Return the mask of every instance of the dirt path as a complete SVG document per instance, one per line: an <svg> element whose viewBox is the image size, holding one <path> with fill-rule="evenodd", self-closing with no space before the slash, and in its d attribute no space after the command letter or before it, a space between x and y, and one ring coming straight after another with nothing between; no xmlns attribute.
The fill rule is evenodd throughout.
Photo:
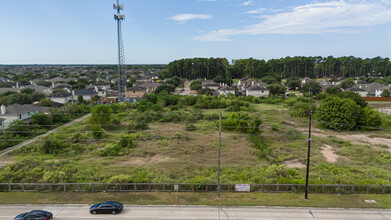
<svg viewBox="0 0 391 220"><path fill-rule="evenodd" d="M369 137L369 135L365 134L356 134L340 132L326 131L318 129L314 128L316 129L312 129L312 135L322 137L328 137L333 136L337 138L342 140L347 141L353 144L364 145L368 145L366 144L373 145L386 145L390 148L388 149L391 153L391 139L381 138L374 137L374 138ZM300 128L295 128L302 132L307 134L308 132L307 128L306 128L298 127Z"/></svg>
<svg viewBox="0 0 391 220"><path fill-rule="evenodd" d="M320 148L322 156L326 159L327 162L331 162L333 163L337 162L337 161L339 157L334 151L332 147L328 145L324 145Z"/></svg>
<svg viewBox="0 0 391 220"><path fill-rule="evenodd" d="M301 163L298 159L294 159L292 160L284 161L284 165L285 163L286 167L291 168L297 168L301 169L306 167L306 165Z"/></svg>
<svg viewBox="0 0 391 220"><path fill-rule="evenodd" d="M59 129L67 127L74 125L74 124L86 119L91 116L91 113L80 118L74 120L68 123L49 131L44 134L41 135L28 140L21 143L12 147L6 149L2 151L0 151L0 167L6 166L10 162L1 160L1 158L14 151L15 150L27 145L28 145L44 137L48 136L48 135L58 131Z"/></svg>

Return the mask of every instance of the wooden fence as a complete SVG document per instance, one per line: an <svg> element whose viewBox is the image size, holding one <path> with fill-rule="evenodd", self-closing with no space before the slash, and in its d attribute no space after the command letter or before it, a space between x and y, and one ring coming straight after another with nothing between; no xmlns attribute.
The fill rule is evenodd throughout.
<svg viewBox="0 0 391 220"><path fill-rule="evenodd" d="M0 183L0 191L3 192L176 192L176 185L179 192L217 192L217 184L178 183L117 183L37 183ZM352 194L356 193L361 194L391 194L391 185L354 185L324 184L309 184L309 193L342 194ZM305 191L305 184L251 184L251 192L262 193L281 193L286 192L297 193L301 193ZM235 184L221 184L221 192L235 192Z"/></svg>
<svg viewBox="0 0 391 220"><path fill-rule="evenodd" d="M391 101L391 97L361 97L366 101L370 101L385 102L389 102Z"/></svg>

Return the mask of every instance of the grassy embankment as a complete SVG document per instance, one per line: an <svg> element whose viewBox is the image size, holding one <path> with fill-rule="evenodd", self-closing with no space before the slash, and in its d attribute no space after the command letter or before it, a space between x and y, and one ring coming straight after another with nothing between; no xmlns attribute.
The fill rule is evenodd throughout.
<svg viewBox="0 0 391 220"><path fill-rule="evenodd" d="M222 193L220 200L215 193L178 193L176 196L175 193L0 193L0 204L93 204L97 202L111 200L120 201L128 205L197 205L220 206L276 206L299 207L314 207L347 208L391 208L391 200L388 195L365 195L361 194L351 195L332 195L310 194L309 200L305 200L303 194L287 193L278 194L258 193ZM365 200L374 200L378 203L370 204L365 202Z"/></svg>

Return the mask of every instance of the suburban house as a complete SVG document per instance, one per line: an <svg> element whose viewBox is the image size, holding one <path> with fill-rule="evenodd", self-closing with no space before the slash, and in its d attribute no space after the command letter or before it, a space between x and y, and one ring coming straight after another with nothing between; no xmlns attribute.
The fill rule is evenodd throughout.
<svg viewBox="0 0 391 220"><path fill-rule="evenodd" d="M269 91L266 87L257 85L254 85L246 89L246 96L263 97L268 97L269 95Z"/></svg>
<svg viewBox="0 0 391 220"><path fill-rule="evenodd" d="M132 98L130 99L137 98L142 98L146 92L146 88L139 86L135 86L131 87L127 87L125 93L125 97L128 98Z"/></svg>
<svg viewBox="0 0 391 220"><path fill-rule="evenodd" d="M58 84L53 83L52 84L51 88L54 90L56 89L60 89L64 90L68 92L71 92L72 86L66 83L56 83Z"/></svg>
<svg viewBox="0 0 391 220"><path fill-rule="evenodd" d="M243 86L246 82L250 80L250 78L246 77L245 77L241 79L240 78L237 85L239 86Z"/></svg>
<svg viewBox="0 0 391 220"><path fill-rule="evenodd" d="M0 77L0 83L6 82L10 82L12 81L8 78L2 77Z"/></svg>
<svg viewBox="0 0 391 220"><path fill-rule="evenodd" d="M66 91L62 91L60 92L54 93L50 96L48 98L52 101L58 103L65 104L73 101L73 97L71 93Z"/></svg>
<svg viewBox="0 0 391 220"><path fill-rule="evenodd" d="M386 85L376 82L368 84L358 84L351 88L358 88L363 90L367 92L367 96L380 97L381 97L381 93L386 89L388 89L389 91L390 87L388 86L384 86Z"/></svg>
<svg viewBox="0 0 391 220"><path fill-rule="evenodd" d="M76 100L77 100L77 99L80 94L83 98L83 100L90 101L94 98L93 97L98 95L98 93L94 91L87 89L83 89L76 91L72 91L73 95L73 99Z"/></svg>
<svg viewBox="0 0 391 220"><path fill-rule="evenodd" d="M152 82L152 78L150 76L144 75L138 75L140 76L136 77L136 82L144 82L142 83L147 82Z"/></svg>
<svg viewBox="0 0 391 220"><path fill-rule="evenodd" d="M105 97L100 99L100 103L105 104L110 104L108 105L113 104L117 104L118 102L118 98L116 97Z"/></svg>
<svg viewBox="0 0 391 220"><path fill-rule="evenodd" d="M221 85L212 81L208 81L210 80L206 81L203 81L202 83L202 87L203 89L208 88L214 90L218 90L218 89Z"/></svg>
<svg viewBox="0 0 391 220"><path fill-rule="evenodd" d="M29 88L32 89L37 92L44 93L45 95L49 95L53 92L52 91L49 87L43 86L36 86L28 85L30 86L26 86L25 88Z"/></svg>
<svg viewBox="0 0 391 220"><path fill-rule="evenodd" d="M21 120L26 122L30 122L32 115L39 113L49 113L49 107L44 107L36 105L30 104L32 105L26 105L14 104L12 105L7 107L3 105L1 105L0 117L5 120L2 122L4 122L3 126L7 127L12 121L17 120Z"/></svg>
<svg viewBox="0 0 391 220"><path fill-rule="evenodd" d="M15 86L12 87L20 89L27 88L25 87L31 86L31 83L29 82L16 82Z"/></svg>
<svg viewBox="0 0 391 220"><path fill-rule="evenodd" d="M330 82L326 80L321 80L319 83L319 84L321 87L322 91L324 91L328 88L333 86L334 85Z"/></svg>
<svg viewBox="0 0 391 220"><path fill-rule="evenodd" d="M355 80L355 82L354 80L355 84L370 84L368 82L361 80Z"/></svg>
<svg viewBox="0 0 391 220"><path fill-rule="evenodd" d="M313 82L315 81L310 78L306 77L301 80L301 84L303 85L309 82Z"/></svg>
<svg viewBox="0 0 391 220"><path fill-rule="evenodd" d="M226 95L226 96L230 94L236 95L235 94L235 89L232 88L228 86L224 86L218 89L219 95Z"/></svg>
<svg viewBox="0 0 391 220"><path fill-rule="evenodd" d="M100 88L96 86L93 88L86 88L92 91L95 91L99 97L105 97L107 96L106 91L105 89Z"/></svg>
<svg viewBox="0 0 391 220"><path fill-rule="evenodd" d="M15 88L0 88L0 94L7 92L19 92L19 89Z"/></svg>
<svg viewBox="0 0 391 220"><path fill-rule="evenodd" d="M48 80L47 81L54 83L62 83L68 81L64 78L60 77L56 77Z"/></svg>
<svg viewBox="0 0 391 220"><path fill-rule="evenodd" d="M95 89L97 87L99 89L107 91L108 90L112 87L111 86L110 84L100 83L94 83L96 84L91 84L86 86L86 89Z"/></svg>
<svg viewBox="0 0 391 220"><path fill-rule="evenodd" d="M162 83L154 82L150 82L148 83L144 83L140 85L141 87L146 88L146 92L148 93L152 93L156 91L157 88L161 85L162 85Z"/></svg>
<svg viewBox="0 0 391 220"><path fill-rule="evenodd" d="M244 83L243 82L241 86L238 86L238 90L239 89L246 93L246 90L253 86L257 86L267 88L268 85L265 83L261 81L251 81L253 82Z"/></svg>
<svg viewBox="0 0 391 220"><path fill-rule="evenodd" d="M352 87L346 90L347 91L352 91L357 93L362 97L367 97L368 95L368 91L365 90L359 87L355 86L353 87Z"/></svg>

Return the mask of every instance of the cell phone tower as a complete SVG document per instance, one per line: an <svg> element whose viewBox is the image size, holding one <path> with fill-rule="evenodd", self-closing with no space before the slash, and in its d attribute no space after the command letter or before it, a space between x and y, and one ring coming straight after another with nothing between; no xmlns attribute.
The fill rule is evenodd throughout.
<svg viewBox="0 0 391 220"><path fill-rule="evenodd" d="M117 10L117 14L114 14L114 18L117 22L117 26L118 44L118 102L123 102L125 98L125 84L126 80L125 75L123 69L123 67L125 63L125 58L123 41L122 32L121 21L125 19L125 15L121 14L121 10L123 10L124 6L123 4L119 4L119 0L117 0L117 4L113 4L113 10Z"/></svg>

